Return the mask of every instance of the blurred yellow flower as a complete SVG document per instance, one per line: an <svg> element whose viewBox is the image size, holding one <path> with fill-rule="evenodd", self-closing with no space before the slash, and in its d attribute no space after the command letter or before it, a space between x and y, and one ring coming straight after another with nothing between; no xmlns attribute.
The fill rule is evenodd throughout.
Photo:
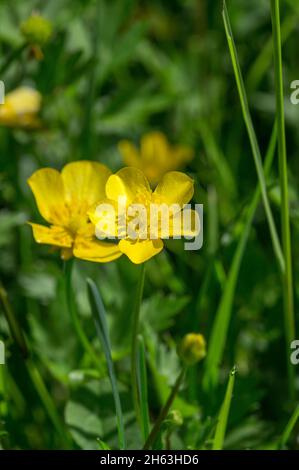
<svg viewBox="0 0 299 470"><path fill-rule="evenodd" d="M193 365L202 360L206 355L206 343L205 339L202 334L190 333L185 335L180 344L178 350L178 352L181 358L186 365Z"/></svg>
<svg viewBox="0 0 299 470"><path fill-rule="evenodd" d="M67 164L60 173L56 169L46 168L38 170L28 179L28 183L34 195L40 213L51 227L31 223L35 240L39 243L48 244L61 249L61 257L66 260L73 255L78 258L96 262L109 262L122 255L116 244L99 241L95 238L93 225L88 220L87 212L97 201L105 196L105 185L111 173L107 167L99 163L88 161L79 161Z"/></svg>
<svg viewBox="0 0 299 470"><path fill-rule="evenodd" d="M40 121L38 116L41 106L41 94L37 91L28 87L20 87L11 92L6 95L4 104L0 104L0 124L11 127L35 128L40 126Z"/></svg>
<svg viewBox="0 0 299 470"><path fill-rule="evenodd" d="M121 252L128 256L133 263L139 264L144 262L160 252L164 245L162 239L181 236L193 236L197 234L194 228L197 213L190 209L191 227L186 228L176 224L174 220L181 220L183 207L191 200L194 190L194 182L189 176L179 172L169 172L163 176L155 191L151 190L149 183L142 171L133 167L127 167L122 169L115 174L110 176L106 184L106 199L100 201L89 213L90 218L96 228L96 232L104 229L107 237L119 237L119 248ZM134 234L138 235L133 237L126 231L122 233L123 227L121 212L119 206L120 201L125 210L127 220L132 224L136 223ZM151 211L153 205L159 208L168 209L159 214L156 225L152 225ZM107 211L107 204L114 208L113 219L111 221L111 212ZM140 216L136 221L136 209ZM160 218L164 216L163 223Z"/></svg>
<svg viewBox="0 0 299 470"><path fill-rule="evenodd" d="M170 145L165 136L159 132L150 132L142 137L139 151L133 143L127 140L124 140L119 143L119 150L122 155L124 163L128 166L132 166L141 169L152 185L157 184L164 174L170 171L177 170L183 167L193 158L194 154L191 148L184 146L174 146Z"/></svg>

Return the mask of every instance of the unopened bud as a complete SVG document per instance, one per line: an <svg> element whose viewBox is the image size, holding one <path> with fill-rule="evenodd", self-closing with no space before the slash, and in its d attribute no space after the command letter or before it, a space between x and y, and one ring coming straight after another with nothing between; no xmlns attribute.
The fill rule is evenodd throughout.
<svg viewBox="0 0 299 470"><path fill-rule="evenodd" d="M185 335L180 344L178 350L179 355L184 363L187 365L193 365L198 362L202 360L206 355L206 342L202 334L190 333Z"/></svg>
<svg viewBox="0 0 299 470"><path fill-rule="evenodd" d="M49 40L52 35L52 24L45 18L38 14L32 14L29 18L22 23L20 28L23 35L28 43L35 45L42 46Z"/></svg>

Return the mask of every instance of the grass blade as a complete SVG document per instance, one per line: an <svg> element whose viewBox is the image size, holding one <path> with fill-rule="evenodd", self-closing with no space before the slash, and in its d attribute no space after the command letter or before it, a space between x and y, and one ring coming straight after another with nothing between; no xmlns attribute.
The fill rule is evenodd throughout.
<svg viewBox="0 0 299 470"><path fill-rule="evenodd" d="M222 361L227 335L231 317L233 302L241 264L249 236L255 213L259 203L261 194L259 185L258 184L247 211L243 230L233 257L232 263L229 271L224 289L216 314L209 342L208 354L205 363L205 371L203 379L203 387L205 391L209 392L216 384L218 380L218 369ZM264 168L267 176L269 172L274 158L276 143L277 131L275 125L273 129L266 156Z"/></svg>
<svg viewBox="0 0 299 470"><path fill-rule="evenodd" d="M39 371L30 357L25 362L26 367L28 373L42 403L48 415L56 430L60 436L62 440L63 445L68 448L72 448L72 439L61 418L57 410L57 408L45 384Z"/></svg>
<svg viewBox="0 0 299 470"><path fill-rule="evenodd" d="M144 288L145 276L145 263L142 263L140 267L138 284L137 285L135 301L133 310L132 321L131 351L131 369L132 391L133 404L135 409L136 417L139 424L141 424L140 410L140 406L138 398L137 367L137 348L138 342L137 342L139 326L139 320L141 307Z"/></svg>
<svg viewBox="0 0 299 470"><path fill-rule="evenodd" d="M213 450L222 450L225 436L226 432L228 418L232 399L235 380L236 369L234 367L230 373L230 374L225 396L223 403L221 407L217 424L216 429L213 445Z"/></svg>
<svg viewBox="0 0 299 470"><path fill-rule="evenodd" d="M253 155L261 191L262 199L268 223L274 251L281 272L284 272L285 268L285 264L283 255L276 229L269 201L267 193L265 178L262 163L262 159L256 135L253 125L250 112L241 70L233 37L228 13L225 0L223 3L223 20L230 53L241 104L243 115L249 138Z"/></svg>
<svg viewBox="0 0 299 470"><path fill-rule="evenodd" d="M289 347L295 336L294 302L293 297L292 251L291 246L289 207L288 181L287 157L285 127L284 104L283 79L281 45L280 16L279 7L279 0L271 0L272 35L273 39L274 62L275 80L278 139L279 172L280 180L281 206L281 219L282 241L283 250L285 265L285 269L282 276L284 309L284 317L287 357L287 362L289 385L289 389L291 398L295 397L294 369L289 359Z"/></svg>
<svg viewBox="0 0 299 470"><path fill-rule="evenodd" d="M74 294L72 288L72 275L74 263L74 259L69 259L71 260L66 261L64 266L65 278L65 282L66 300L68 309L74 329L81 344L83 349L90 358L95 368L102 374L103 372L99 359L96 354L93 347L83 329L78 313Z"/></svg>
<svg viewBox="0 0 299 470"><path fill-rule="evenodd" d="M137 372L138 394L140 406L140 415L144 441L146 441L149 434L150 426L149 412L148 405L147 380L146 366L145 353L145 348L143 338L140 336L138 336L137 359Z"/></svg>
<svg viewBox="0 0 299 470"><path fill-rule="evenodd" d="M299 418L299 405L298 405L292 415L288 422L286 427L282 435L281 439L279 443L279 448L283 448L286 444Z"/></svg>
<svg viewBox="0 0 299 470"><path fill-rule="evenodd" d="M105 309L100 295L96 285L91 279L87 279L88 291L91 308L96 328L105 356L114 399L116 411L117 425L120 449L126 449L123 415L122 412L121 405L113 363L111 353L111 347L109 335Z"/></svg>

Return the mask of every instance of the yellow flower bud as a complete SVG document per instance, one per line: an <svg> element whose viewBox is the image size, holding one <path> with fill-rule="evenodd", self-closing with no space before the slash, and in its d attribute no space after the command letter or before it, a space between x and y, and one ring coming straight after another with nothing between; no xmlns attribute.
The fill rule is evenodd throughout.
<svg viewBox="0 0 299 470"><path fill-rule="evenodd" d="M29 18L22 23L20 28L23 35L28 43L41 46L45 44L49 40L52 35L52 24L42 16L38 14L32 14Z"/></svg>
<svg viewBox="0 0 299 470"><path fill-rule="evenodd" d="M180 344L178 350L179 355L184 363L188 365L193 365L198 362L202 360L206 355L206 342L202 334L190 333L185 335Z"/></svg>

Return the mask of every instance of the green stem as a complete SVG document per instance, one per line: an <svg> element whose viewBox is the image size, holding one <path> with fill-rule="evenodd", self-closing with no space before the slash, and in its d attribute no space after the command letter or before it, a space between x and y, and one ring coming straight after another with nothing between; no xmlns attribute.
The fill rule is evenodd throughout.
<svg viewBox="0 0 299 470"><path fill-rule="evenodd" d="M245 212L242 232L237 245L228 274L226 283L219 304L210 337L207 357L205 363L205 370L203 380L203 388L208 392L215 388L218 381L219 372L219 368L222 363L225 347L228 329L231 321L232 309L240 270L252 225L257 208L260 201L261 194L259 184L257 184L254 194ZM264 170L266 179L270 171L275 153L277 133L277 127L275 123L272 133L265 159Z"/></svg>
<svg viewBox="0 0 299 470"><path fill-rule="evenodd" d="M132 326L131 349L131 371L132 387L133 401L137 419L139 423L141 422L140 417L140 410L138 396L138 388L137 365L137 359L138 337L139 321L141 304L143 295L145 275L145 262L140 267L139 281L138 282L132 320Z"/></svg>
<svg viewBox="0 0 299 470"><path fill-rule="evenodd" d="M77 312L77 308L75 303L74 294L72 290L72 277L73 263L73 259L69 259L65 264L65 272L66 280L65 278L66 295L66 299L68 308L73 325L78 338L84 350L92 361L96 369L102 374L104 372L100 366L100 361L83 329Z"/></svg>
<svg viewBox="0 0 299 470"><path fill-rule="evenodd" d="M260 150L253 124L249 108L244 82L238 58L236 47L234 41L228 13L225 0L223 3L223 20L230 53L236 81L245 124L249 138L253 155L261 191L261 194L265 212L268 223L274 251L277 259L280 270L283 274L285 270L285 263L283 253L281 247L268 197Z"/></svg>
<svg viewBox="0 0 299 470"><path fill-rule="evenodd" d="M299 417L299 405L298 405L292 415L288 422L286 427L283 433L280 442L279 440L278 448L281 449L286 445L295 426Z"/></svg>
<svg viewBox="0 0 299 470"><path fill-rule="evenodd" d="M161 428L162 423L166 418L177 394L186 372L186 368L183 368L178 377L165 404L160 413L153 427L143 448L145 450L150 449L154 443L158 435Z"/></svg>
<svg viewBox="0 0 299 470"><path fill-rule="evenodd" d="M292 262L291 258L292 254L291 245L289 208L287 161L286 139L285 132L284 102L281 43L279 0L271 0L272 35L273 39L274 62L275 78L276 100L277 125L278 133L278 148L279 168L281 201L281 219L282 243L285 265L285 269L282 275L283 292L284 316L286 343L289 386L291 399L295 397L294 370L289 359L289 348L291 343L295 337L295 325L293 295Z"/></svg>
<svg viewBox="0 0 299 470"><path fill-rule="evenodd" d="M144 443L149 435L150 424L148 404L147 379L146 365L145 352L145 348L144 344L143 337L139 335L138 338L138 350L137 355L138 359L137 361L138 369L137 367L138 385L138 394L140 406L140 413L143 435Z"/></svg>
<svg viewBox="0 0 299 470"><path fill-rule="evenodd" d="M62 439L63 445L69 448L72 446L72 442L71 438L66 429L63 422L62 422L58 413L56 407L38 370L31 359L27 359L25 362L28 373L41 401L43 404L51 421Z"/></svg>

